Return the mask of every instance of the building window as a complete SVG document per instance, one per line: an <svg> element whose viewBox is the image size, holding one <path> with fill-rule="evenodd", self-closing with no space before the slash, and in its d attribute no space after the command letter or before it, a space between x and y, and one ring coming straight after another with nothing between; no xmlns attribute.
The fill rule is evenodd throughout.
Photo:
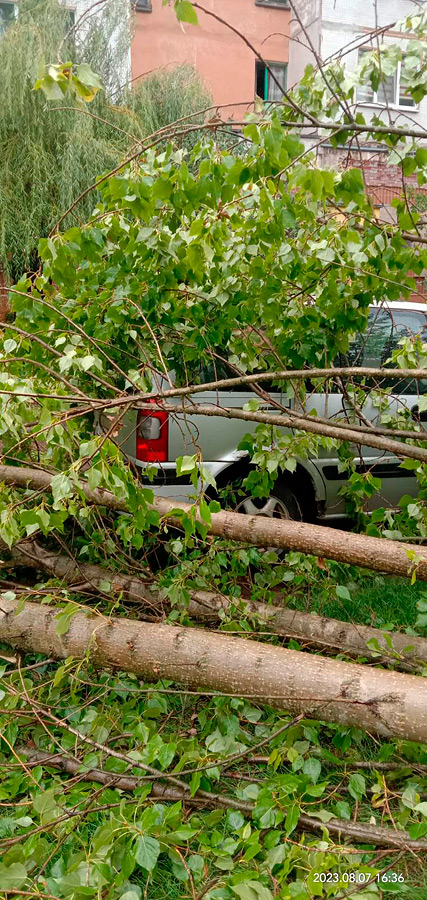
<svg viewBox="0 0 427 900"><path fill-rule="evenodd" d="M375 92L370 83L369 78L366 79L366 83L357 87L357 100L362 103L369 103L384 106L388 105L397 107L416 108L416 104L405 86L402 82L402 69L404 65L404 61L399 61L396 70L394 74L385 76ZM368 49L360 49L358 59L359 65L362 61L366 54L370 52Z"/></svg>
<svg viewBox="0 0 427 900"><path fill-rule="evenodd" d="M14 21L16 14L15 4L12 2L0 2L0 35L4 33L8 26Z"/></svg>
<svg viewBox="0 0 427 900"><path fill-rule="evenodd" d="M18 8L16 3L12 2L0 2L0 36L4 33L11 23L14 21L18 14ZM74 8L70 8L65 6L64 9L67 15L66 26L67 33L75 24L76 18L76 12Z"/></svg>
<svg viewBox="0 0 427 900"><path fill-rule="evenodd" d="M152 5L151 0L135 0L132 4L134 10L138 12L152 12Z"/></svg>
<svg viewBox="0 0 427 900"><path fill-rule="evenodd" d="M283 99L283 94L275 80L271 77L270 70L283 90L286 90L287 82L287 64L282 63L268 62L267 65L256 59L255 68L255 90L257 95L266 101L279 101Z"/></svg>
<svg viewBox="0 0 427 900"><path fill-rule="evenodd" d="M289 0L255 0L255 5L259 6L263 6L277 8L289 8Z"/></svg>

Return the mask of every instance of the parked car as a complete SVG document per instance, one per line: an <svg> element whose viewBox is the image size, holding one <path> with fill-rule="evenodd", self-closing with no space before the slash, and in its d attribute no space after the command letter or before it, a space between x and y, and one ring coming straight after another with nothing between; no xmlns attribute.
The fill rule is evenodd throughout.
<svg viewBox="0 0 427 900"><path fill-rule="evenodd" d="M170 414L147 404L147 409L129 412L117 439L125 455L140 470L143 481L145 466L155 464L158 468L152 486L157 494L181 500L189 499L194 493L189 476L177 477L175 461L177 457L201 451L204 465L211 471L219 488L238 485L248 474L250 463L247 455L238 449L243 436L256 428L256 423L198 415ZM345 483L346 475L340 469L337 454L324 451L317 458L299 459L295 473L280 475L270 495L262 500L247 494L238 499L236 508L243 513L314 521L319 518L328 520L345 516L345 504L340 490ZM367 331L354 340L345 359L340 359L343 365L378 367L384 364L402 337L420 335L427 341L427 314L423 305L397 301L386 306L371 306ZM395 508L403 495L416 493L417 484L413 472L400 468L398 459L393 455L367 447L355 448L356 467L359 472L370 471L382 480L382 488L370 501L370 510L380 506ZM419 394L427 391L427 377L425 382L389 380L381 386L389 388L388 411L393 414L399 408L407 407L419 423L422 416L418 411ZM332 392L327 395L323 393L313 393L307 397L306 409L332 421L344 418L347 402L340 392ZM255 394L243 385L230 390L201 392L194 396L195 402L241 409ZM378 421L379 411L367 393L363 406L363 415L373 422ZM283 397L277 387L270 396L291 408L294 401ZM212 368L204 371L204 382L216 380Z"/></svg>

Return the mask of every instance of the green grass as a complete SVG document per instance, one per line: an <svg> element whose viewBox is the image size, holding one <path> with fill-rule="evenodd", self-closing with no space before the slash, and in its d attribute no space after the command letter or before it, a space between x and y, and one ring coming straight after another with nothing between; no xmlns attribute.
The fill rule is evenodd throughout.
<svg viewBox="0 0 427 900"><path fill-rule="evenodd" d="M414 628L417 615L416 605L421 596L427 595L427 585L417 582L413 586L405 579L383 576L370 578L363 578L355 582L345 583L350 595L350 599L342 599L337 596L333 585L325 596L325 589L313 590L308 607L306 598L295 598L295 608L307 610L344 621L352 621L376 627L388 625L401 629Z"/></svg>

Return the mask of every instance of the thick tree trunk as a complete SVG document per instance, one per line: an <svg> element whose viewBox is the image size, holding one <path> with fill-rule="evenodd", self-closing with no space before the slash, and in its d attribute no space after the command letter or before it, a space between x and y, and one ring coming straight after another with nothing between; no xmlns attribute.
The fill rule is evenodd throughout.
<svg viewBox="0 0 427 900"><path fill-rule="evenodd" d="M277 634L284 637L291 637L324 649L343 652L353 656L364 656L377 660L379 652L383 660L413 664L427 662L427 639L391 632L384 632L379 629L261 603L245 601L248 612L260 618ZM122 594L124 600L144 605L149 610L161 611L168 606L167 599L153 579L145 580L113 572L102 566L76 562L74 559L46 550L35 541L22 541L11 550L12 559L18 564L35 568L63 580L76 589L100 592L102 583L109 582L113 595ZM219 612L230 608L230 599L219 593L192 590L187 610L191 618L208 623L216 623L219 619ZM367 645L370 641L376 642L372 648Z"/></svg>
<svg viewBox="0 0 427 900"><path fill-rule="evenodd" d="M89 654L95 665L133 672L147 680L171 679L195 690L209 689L239 696L248 695L276 708L318 719L357 726L382 736L427 742L427 682L415 676L374 669L265 645L257 642L196 629L107 618L99 614L79 612L72 617L68 632L60 637L57 633L56 609L28 603L18 612L18 602L1 599L0 604L0 640L18 649L39 653L58 659L73 657L81 659Z"/></svg>
<svg viewBox="0 0 427 900"><path fill-rule="evenodd" d="M394 575L409 577L415 568L419 580L427 581L427 548L413 546L400 542L354 534L321 526L288 520L246 515L224 511L212 514L208 534L256 546L294 550L319 557L323 557ZM0 466L0 481L37 490L49 490L53 475L47 472L23 467ZM114 510L126 512L126 503L105 490L92 490L83 482L79 487L88 501ZM156 497L153 507L173 525L180 526L180 519L170 513L178 508L187 513L193 505Z"/></svg>
<svg viewBox="0 0 427 900"><path fill-rule="evenodd" d="M415 851L427 850L427 840L412 840L406 831L398 831L387 828L333 818L326 824L302 812L297 828L321 833L325 827L333 834L343 837L350 837L353 841L389 847L396 846ZM154 781L151 788L151 798L172 802L181 801L191 806L227 808L231 804L226 795L219 794L212 800L199 797L197 793L191 797L184 790ZM60 754L50 754L28 748L16 748L19 754L26 756L27 760L36 764L57 769L71 775L82 775L82 766L79 760L70 759ZM115 775L99 769L88 769L86 777L88 781L92 781L127 792L132 792L141 784L147 784L136 776ZM233 809L239 808L244 815L251 817L254 807L251 802L233 800Z"/></svg>

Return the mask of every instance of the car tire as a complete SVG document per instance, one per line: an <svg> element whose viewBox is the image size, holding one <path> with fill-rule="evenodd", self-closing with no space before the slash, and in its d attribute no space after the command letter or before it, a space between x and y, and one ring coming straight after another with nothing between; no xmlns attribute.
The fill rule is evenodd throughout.
<svg viewBox="0 0 427 900"><path fill-rule="evenodd" d="M248 515L258 515L266 517L277 518L299 521L303 521L303 513L301 504L295 492L287 485L277 482L268 497L262 498L254 498L250 493L240 499L234 507L235 511Z"/></svg>

